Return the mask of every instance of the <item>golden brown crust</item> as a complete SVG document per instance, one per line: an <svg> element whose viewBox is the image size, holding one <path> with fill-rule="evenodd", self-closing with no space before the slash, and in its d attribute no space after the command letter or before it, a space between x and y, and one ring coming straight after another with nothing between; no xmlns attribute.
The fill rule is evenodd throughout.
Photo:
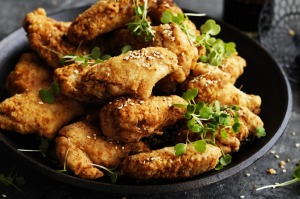
<svg viewBox="0 0 300 199"><path fill-rule="evenodd" d="M53 80L52 75L53 77L53 72L43 60L35 53L24 53L21 57L16 65L14 70L10 72L7 78L6 83L6 88L11 96L15 94L33 90L38 90L42 88L48 88Z"/></svg>
<svg viewBox="0 0 300 199"><path fill-rule="evenodd" d="M164 129L173 125L177 122L184 119L183 117L185 110L181 108L175 107L174 108L173 104L186 104L185 100L177 96L171 96L167 97L152 97L147 100L142 100L127 98L129 99L120 99L108 104L101 109L100 114L100 121L102 130L105 135L115 140L118 140L126 142L136 142L143 138L151 135L152 134L161 134Z"/></svg>
<svg viewBox="0 0 300 199"><path fill-rule="evenodd" d="M125 174L135 179L142 180L167 179L179 179L192 177L211 170L215 168L221 155L221 152L219 148L207 143L205 152L200 153L195 150L192 144L188 144L186 152L180 156L176 156L175 153L174 147L166 147L162 149L156 150L149 153L142 153L130 156L122 163L122 169Z"/></svg>
<svg viewBox="0 0 300 199"><path fill-rule="evenodd" d="M85 92L85 91L82 78L90 69L90 68L94 66L89 65L87 66L79 65L76 63L72 63L74 64L67 65L63 67L55 69L54 74L54 78L58 83L63 94L76 100L81 102L88 103L100 103L99 99L96 97Z"/></svg>
<svg viewBox="0 0 300 199"><path fill-rule="evenodd" d="M91 124L86 121L80 121L75 123L68 125L62 128L59 132L58 138L56 140L56 149L57 155L61 163L63 164L66 162L65 166L77 175L83 178L90 179L95 179L103 176L101 169L97 168L92 164L103 166L107 168L116 168L120 164L124 157L133 151L136 152L149 151L146 145L141 144L143 143L127 144L118 142L114 142L104 137L101 132L99 127Z"/></svg>
<svg viewBox="0 0 300 199"><path fill-rule="evenodd" d="M87 47L81 45L80 49L77 49L78 45L73 46L64 38L68 30L71 23L69 22L61 22L47 17L45 10L40 7L32 12L28 13L25 17L23 21L23 27L27 34L28 41L32 49L36 51L51 67L56 68L60 67L60 60L62 56L76 53L79 55L85 54L89 51Z"/></svg>
<svg viewBox="0 0 300 199"><path fill-rule="evenodd" d="M80 104L71 99L66 97L62 95L57 96L54 104L50 104L42 102L40 98L37 90L19 94L17 94L3 101L0 105L0 125L1 129L17 132L23 134L31 134L36 133L41 136L49 139L53 139L60 128L65 125L73 119L80 116L84 113L84 107Z"/></svg>
<svg viewBox="0 0 300 199"><path fill-rule="evenodd" d="M116 57L113 57L103 62L96 65L87 72L83 79L86 91L88 93L97 97L101 101L106 101L116 97L125 96L123 95L135 97L142 99L146 99L150 97L154 86L158 81L176 70L180 70L177 64L177 59L175 54L164 48L158 47L149 47L144 49L129 52Z"/></svg>
<svg viewBox="0 0 300 199"><path fill-rule="evenodd" d="M208 72L198 76L194 77L186 83L186 89L190 89L197 88L198 90L198 94L196 98L197 101L203 101L207 103L211 103L218 99L221 105L233 105L244 106L248 108L257 115L260 112L261 100L260 96L246 93L235 87L232 83L228 83L228 76L224 75L224 73L217 70L209 70Z"/></svg>
<svg viewBox="0 0 300 199"><path fill-rule="evenodd" d="M84 41L90 41L94 39L98 36L102 34L106 33L118 28L122 27L133 19L134 13L134 0L118 0L120 1L112 0L101 0L96 3L84 12L79 15L72 23L69 29L67 34L68 40L75 44Z"/></svg>

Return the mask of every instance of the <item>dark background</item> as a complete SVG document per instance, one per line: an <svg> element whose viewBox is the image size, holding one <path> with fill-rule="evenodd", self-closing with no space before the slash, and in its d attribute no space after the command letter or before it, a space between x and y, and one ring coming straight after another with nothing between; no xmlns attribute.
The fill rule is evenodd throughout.
<svg viewBox="0 0 300 199"><path fill-rule="evenodd" d="M247 198L300 198L300 183L280 188L258 191L254 190L259 186L271 184L278 182L283 182L292 179L292 170L300 160L300 148L295 146L296 143L300 143L300 135L299 131L300 127L300 91L299 86L292 84L293 96L293 109L291 118L288 126L283 135L273 148L260 159L244 170L226 179L203 188L186 192L162 195L136 196L129 196L113 194L109 194L81 189L49 178L33 170L29 167L22 164L14 154L6 150L3 144L0 141L0 174L9 175L12 171L25 179L26 183L23 185L19 185L20 191L11 186L6 186L0 183L0 198L30 198L34 199L45 198L43 199L62 198L66 199L73 198L183 198L224 198L228 199ZM95 0L38 0L1 0L0 11L0 40L16 29L21 27L21 22L27 12L31 11L38 7L42 7L46 9L47 13L52 13L70 8L79 7L93 3ZM206 13L211 16L222 20L222 16L223 0L176 0L179 6L199 12ZM290 160L285 166L286 173L278 166L281 160ZM269 168L273 168L277 170L277 175L270 175L265 171Z"/></svg>

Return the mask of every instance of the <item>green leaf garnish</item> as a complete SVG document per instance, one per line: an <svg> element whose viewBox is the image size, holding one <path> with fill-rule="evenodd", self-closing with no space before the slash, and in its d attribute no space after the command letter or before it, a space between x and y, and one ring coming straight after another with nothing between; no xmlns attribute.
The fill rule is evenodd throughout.
<svg viewBox="0 0 300 199"><path fill-rule="evenodd" d="M206 145L208 143L216 146L215 139L216 133L220 132L220 136L224 139L227 139L230 132L235 134L239 132L241 124L239 118L239 107L235 105L231 106L225 105L221 106L218 100L213 103L207 104L201 101L196 103L195 99L198 94L198 89L192 89L188 90L182 94L182 98L185 99L188 103L187 105L183 104L174 104L174 106L181 108L185 108L186 110L184 117L187 121L187 125L189 132L198 133L200 139L193 142L194 148L199 152L205 151ZM222 151L222 155L220 159L218 164L215 169L218 170L222 168L230 163L232 158L230 154L226 154ZM174 148L175 150L175 155L181 155L185 153L186 149L187 143L192 143L188 138L188 134L187 136L186 143L177 143ZM265 132L263 127L257 127L257 136L262 136Z"/></svg>
<svg viewBox="0 0 300 199"><path fill-rule="evenodd" d="M53 104L55 101L55 96L59 94L60 93L60 89L58 84L55 80L53 83L52 81L51 87L47 89L42 89L39 91L39 95L43 102L45 102L49 104Z"/></svg>
<svg viewBox="0 0 300 199"><path fill-rule="evenodd" d="M107 59L111 58L111 56L106 54L104 55L103 56L99 47L94 47L91 51L91 53L86 55L77 55L77 53L63 56L60 61L60 63L64 65L67 63L74 62L78 64L79 65L88 66L89 64L93 64L92 65L100 63Z"/></svg>
<svg viewBox="0 0 300 199"><path fill-rule="evenodd" d="M134 21L131 22L127 24L127 28L135 35L141 36L142 34L145 38L145 41L150 41L154 36L154 31L153 31L150 23L147 19L148 0L145 0L143 6L139 6L139 2L140 1L136 0L134 9L135 17Z"/></svg>
<svg viewBox="0 0 300 199"><path fill-rule="evenodd" d="M235 43L231 42L227 43L224 42L220 39L213 37L219 34L221 30L220 25L216 24L215 20L209 18L200 28L200 35L195 32L192 28L189 28L185 22L188 20L188 15L180 13L176 14L172 13L169 9L162 14L161 21L164 24L176 23L187 36L191 44L195 46L202 46L207 50L207 55L201 56L199 57L199 61L204 63L208 63L215 66L219 66L222 62L225 57L230 57L236 52L236 48Z"/></svg>
<svg viewBox="0 0 300 199"><path fill-rule="evenodd" d="M130 51L132 51L132 46L130 45L126 45L124 46L123 46L121 50L121 54L124 54Z"/></svg>
<svg viewBox="0 0 300 199"><path fill-rule="evenodd" d="M266 136L266 134L265 130L262 126L258 126L257 128L256 126L256 136L259 138Z"/></svg>
<svg viewBox="0 0 300 199"><path fill-rule="evenodd" d="M187 145L183 143L177 143L174 147L175 151L175 155L178 156L180 156L185 153Z"/></svg>
<svg viewBox="0 0 300 199"><path fill-rule="evenodd" d="M202 140L198 140L194 142L194 147L196 150L196 151L200 152L204 152L206 149L206 141Z"/></svg>

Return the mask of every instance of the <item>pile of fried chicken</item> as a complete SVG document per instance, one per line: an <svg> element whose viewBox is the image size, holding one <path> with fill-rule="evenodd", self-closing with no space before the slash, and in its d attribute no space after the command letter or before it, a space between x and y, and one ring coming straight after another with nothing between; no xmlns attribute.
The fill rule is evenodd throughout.
<svg viewBox="0 0 300 199"><path fill-rule="evenodd" d="M243 74L246 61L236 53L230 57L224 59L220 66L212 66L206 63L198 62L199 56L206 54L205 49L192 45L184 31L175 23L163 24L159 21L164 11L169 10L175 14L184 12L171 0L148 0L148 15L154 34L153 39L147 41L140 35L133 35L125 26L135 18L134 8L137 4L136 0L101 0L82 13L72 22L57 21L47 16L44 9L39 8L27 14L23 22L23 27L26 32L31 51L25 52L7 78L6 87L11 97L0 103L0 127L8 133L33 134L55 141L56 153L60 163L75 175L85 179L96 179L105 175L105 171L95 165L118 170L121 174L137 180L170 179L180 179L189 178L214 169L218 163L223 151L225 154L238 151L242 142L255 133L255 127L264 125L259 116L261 101L259 96L245 93L234 86L238 77ZM208 143L205 152L197 152L192 145L188 143L186 152L180 156L175 155L174 146L168 145L153 149L149 144L151 138L164 136L167 129L172 130L173 140L179 140L188 131L184 115L186 110L172 104L188 104L181 96L181 90L198 89L196 100L211 103L217 100L223 105L236 105L240 107L238 111L241 122L240 132L236 134L229 131L227 139L216 133L216 146ZM61 65L61 58L65 55L88 55L94 46L99 46L102 52L113 56L101 63L83 65L76 62ZM54 80L60 86L60 93L56 96L53 104L45 103L38 93L43 88L49 88ZM125 45L131 45L133 50L120 55L120 50ZM201 34L192 21L187 20L186 24L198 34ZM143 5L145 1L139 1L138 5Z"/></svg>

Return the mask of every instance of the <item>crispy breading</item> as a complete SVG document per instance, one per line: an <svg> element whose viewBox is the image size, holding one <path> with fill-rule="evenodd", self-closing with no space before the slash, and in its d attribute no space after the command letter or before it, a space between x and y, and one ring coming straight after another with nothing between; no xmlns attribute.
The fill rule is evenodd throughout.
<svg viewBox="0 0 300 199"><path fill-rule="evenodd" d="M229 57L224 58L221 65L219 67L221 70L229 74L230 74L231 78L231 83L233 83L234 84L238 78L239 77L243 74L244 70L245 66L246 68L246 63L245 59L240 56L239 56L236 54Z"/></svg>
<svg viewBox="0 0 300 199"><path fill-rule="evenodd" d="M82 78L92 66L93 65L84 66L76 64L78 63L73 63L60 68L55 69L54 74L54 78L58 83L63 94L72 98L78 101L86 103L99 103L99 99L96 97L90 94L86 93L84 87L83 83Z"/></svg>
<svg viewBox="0 0 300 199"><path fill-rule="evenodd" d="M132 99L131 98L125 99L125 98L116 100L103 107L100 112L100 122L103 134L112 139L127 142L134 142L138 141L144 137L150 136L152 134L161 134L164 129L173 125L179 121L184 120L185 109L179 108L172 105L175 104L188 104L185 100L179 97L174 95L175 96L162 97L164 96L153 96L146 100Z"/></svg>
<svg viewBox="0 0 300 199"><path fill-rule="evenodd" d="M207 103L211 103L218 99L221 105L233 105L244 106L248 108L257 115L260 112L261 100L260 96L252 94L248 94L235 87L232 83L224 83L224 73L220 73L216 71L211 71L193 78L187 82L185 87L188 91L188 89L194 89L194 88L198 89L198 94L195 101L203 101Z"/></svg>
<svg viewBox="0 0 300 199"><path fill-rule="evenodd" d="M165 48L159 47L149 47L144 49L129 52L116 57L113 57L103 62L96 65L89 70L83 78L85 88L86 92L99 98L99 101L106 101L119 96L130 96L142 99L146 99L151 96L153 88L157 82L179 68L176 55Z"/></svg>
<svg viewBox="0 0 300 199"><path fill-rule="evenodd" d="M66 97L62 95L56 96L54 104L43 103L39 95L39 90L35 90L19 94L17 94L7 99L0 103L0 127L5 130L12 131L23 134L32 134L36 133L41 136L49 139L53 139L60 128L65 125L73 119L80 116L84 113L84 107L80 104L72 99Z"/></svg>
<svg viewBox="0 0 300 199"><path fill-rule="evenodd" d="M53 79L53 71L49 67L37 54L32 52L28 52L21 55L21 56L13 71L10 72L6 80L6 88L11 96L18 93L22 93L27 91L36 90L43 88L49 88Z"/></svg>
<svg viewBox="0 0 300 199"><path fill-rule="evenodd" d="M78 50L79 45L74 46L69 43L65 38L71 22L65 22L57 21L51 18L47 17L45 10L40 7L32 12L28 13L25 17L23 21L23 27L27 34L28 41L31 48L37 52L51 67L56 68L60 67L60 60L62 56L72 54L79 54L77 55L87 54L88 50L87 46L81 45Z"/></svg>
<svg viewBox="0 0 300 199"><path fill-rule="evenodd" d="M79 176L86 179L94 179L104 176L101 170L93 165L92 164L103 166L107 168L116 168L120 164L124 157L133 152L133 153L149 151L148 147L142 143L127 144L118 142L114 142L104 137L103 136L100 130L100 127L93 125L84 120L66 126L61 129L57 138L56 139L56 150L57 156L62 164L63 164L74 173Z"/></svg>
<svg viewBox="0 0 300 199"><path fill-rule="evenodd" d="M67 34L68 40L77 45L81 41L90 41L94 39L98 36L116 29L123 27L128 23L133 20L134 14L135 0L118 0L120 1L112 0L100 0L78 16L72 23L69 29Z"/></svg>
<svg viewBox="0 0 300 199"><path fill-rule="evenodd" d="M194 65L195 66L192 70L192 72L193 76L197 76L202 75L211 71L215 71L220 70L224 72L224 76L229 76L229 82L233 84L236 82L237 78L241 76L242 75L244 71L244 67L246 67L246 63L244 59L241 57L237 55L233 55L233 56L225 58L220 66L213 66L206 63L199 62Z"/></svg>
<svg viewBox="0 0 300 199"><path fill-rule="evenodd" d="M175 14L179 13L183 13L182 9L179 7L177 5L174 1L170 0L156 0L155 8L152 4L149 10L149 14L151 17L156 26L157 25L161 24L161 18L164 12L166 11L170 11Z"/></svg>
<svg viewBox="0 0 300 199"><path fill-rule="evenodd" d="M122 165L122 169L125 174L135 179L142 180L167 179L178 179L189 178L211 170L215 168L221 155L221 151L219 148L209 144L206 145L206 149L203 153L198 152L194 149L193 144L189 143L187 147L186 152L180 156L176 156L175 153L174 147L167 147L147 153L141 153L134 155L130 156L123 161Z"/></svg>
<svg viewBox="0 0 300 199"><path fill-rule="evenodd" d="M177 55L178 61L178 65L182 66L185 76L178 72L182 72L180 71L175 71L173 77L173 81L180 82L184 81L186 77L190 74L190 69L193 68L197 61L198 57L198 51L196 47L192 44L190 42L188 37L181 29L177 24L173 23L170 24L165 24L158 26L152 28L155 30L155 35L153 43L150 45L155 46L164 47L166 48Z"/></svg>

